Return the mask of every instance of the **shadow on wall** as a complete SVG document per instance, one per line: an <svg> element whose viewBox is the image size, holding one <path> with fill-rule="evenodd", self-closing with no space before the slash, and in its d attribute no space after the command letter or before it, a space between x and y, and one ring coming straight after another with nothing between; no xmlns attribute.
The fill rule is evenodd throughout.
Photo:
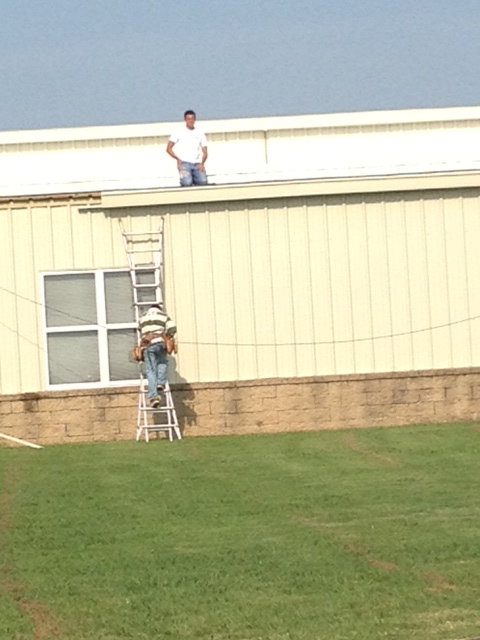
<svg viewBox="0 0 480 640"><path fill-rule="evenodd" d="M177 368L177 364L176 359L172 357L169 360L168 376L173 386L172 391L172 395L175 408L180 429L183 435L187 427L195 426L197 422L197 415L194 409L194 405L195 393L193 389L186 379L179 375Z"/></svg>

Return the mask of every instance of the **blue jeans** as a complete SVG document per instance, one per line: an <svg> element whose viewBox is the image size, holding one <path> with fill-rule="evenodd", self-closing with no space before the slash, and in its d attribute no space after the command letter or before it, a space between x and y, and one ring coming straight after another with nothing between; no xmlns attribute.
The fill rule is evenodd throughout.
<svg viewBox="0 0 480 640"><path fill-rule="evenodd" d="M193 185L202 186L207 185L207 176L205 172L199 169L200 165L199 163L182 162L179 169L180 185L183 187L188 187Z"/></svg>
<svg viewBox="0 0 480 640"><path fill-rule="evenodd" d="M146 372L148 383L148 394L149 400L152 400L159 394L157 389L159 385L165 386L167 380L167 356L164 342L158 342L151 345L144 350L144 359L146 367Z"/></svg>

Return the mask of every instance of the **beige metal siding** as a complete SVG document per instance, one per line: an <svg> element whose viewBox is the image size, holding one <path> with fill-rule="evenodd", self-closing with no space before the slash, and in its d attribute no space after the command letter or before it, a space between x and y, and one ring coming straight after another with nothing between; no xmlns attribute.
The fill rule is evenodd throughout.
<svg viewBox="0 0 480 640"><path fill-rule="evenodd" d="M228 210L172 214L168 219L167 238L175 288L175 308L181 328L182 349L178 369L186 379L205 380L350 373L471 366L479 364L477 342L480 299L476 286L479 263L479 206L478 193L438 192L433 195L424 194L335 198L314 198L250 204L249 210L238 207Z"/></svg>
<svg viewBox="0 0 480 640"><path fill-rule="evenodd" d="M87 201L37 202L11 205L0 210L0 288L2 357L0 361L0 392L36 391L46 387L41 272L126 267L126 262L117 217L122 215L126 228L139 231L157 229L161 215L165 215L165 290L168 309L179 325L180 352L170 371L174 380L208 381L480 366L480 189L459 189L445 191L306 197L224 203L178 205L108 213L78 210Z"/></svg>

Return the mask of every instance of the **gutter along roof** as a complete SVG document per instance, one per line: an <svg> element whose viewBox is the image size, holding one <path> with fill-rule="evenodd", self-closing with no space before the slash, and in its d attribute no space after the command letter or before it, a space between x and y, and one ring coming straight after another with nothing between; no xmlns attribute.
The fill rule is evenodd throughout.
<svg viewBox="0 0 480 640"><path fill-rule="evenodd" d="M87 208L91 211L103 211L121 208L137 208L200 203L229 202L247 200L357 194L400 192L424 190L439 190L465 188L480 188L480 171L475 172L443 173L415 175L405 175L327 180L289 181L225 185L212 185L200 187L102 193L101 204Z"/></svg>

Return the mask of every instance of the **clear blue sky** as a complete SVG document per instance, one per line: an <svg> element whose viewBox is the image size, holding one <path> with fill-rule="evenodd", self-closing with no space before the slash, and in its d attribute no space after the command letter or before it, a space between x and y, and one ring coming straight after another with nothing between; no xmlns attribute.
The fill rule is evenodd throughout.
<svg viewBox="0 0 480 640"><path fill-rule="evenodd" d="M181 119L184 110L191 107L204 119L433 107L480 105L480 0L112 0L14 0L3 3L0 18L0 130L156 122Z"/></svg>

